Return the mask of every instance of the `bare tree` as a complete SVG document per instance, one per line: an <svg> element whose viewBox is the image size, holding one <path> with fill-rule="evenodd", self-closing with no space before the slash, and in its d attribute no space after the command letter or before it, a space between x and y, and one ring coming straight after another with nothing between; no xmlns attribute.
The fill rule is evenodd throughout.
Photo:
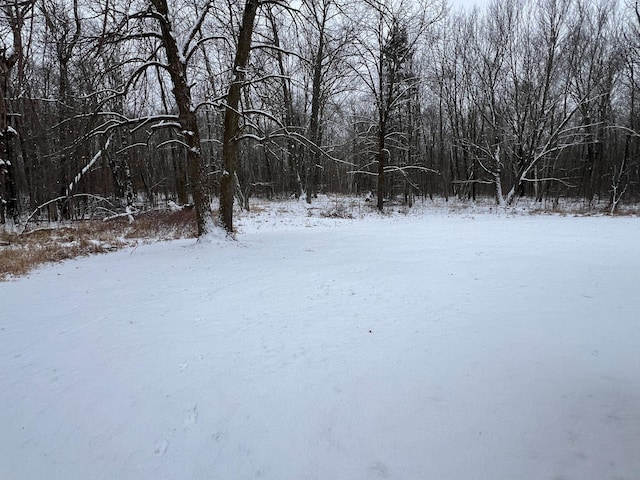
<svg viewBox="0 0 640 480"><path fill-rule="evenodd" d="M200 52L201 44L214 38L202 37L200 33L213 4L212 0L195 1L181 6L162 0L148 0L136 5L137 9L132 14L125 9L117 14L109 32L106 26L100 48L127 46L132 49L131 57L122 59L128 65L137 65L124 79L124 86L114 95L109 95L102 105L108 104L116 97L127 94L142 81L155 78L166 113L148 115L136 118L123 117L119 112L107 111L100 114L108 120L96 132L107 133L114 129L130 125L147 127L151 133L164 128L171 128L177 131L178 138L169 142L182 146L186 158L192 195L196 213L197 233L200 238L215 229L211 213L206 164L202 151L201 136L197 116L198 103L194 100L192 93L193 85L190 75L190 66ZM165 101L164 74L168 77L171 87L172 106ZM168 112L173 106L178 113Z"/></svg>
<svg viewBox="0 0 640 480"><path fill-rule="evenodd" d="M19 220L20 204L20 193L16 182L18 158L15 145L23 145L24 141L20 134L20 117L12 106L11 97L16 94L20 96L25 84L25 76L26 54L23 39L23 32L26 20L33 10L35 0L6 0L0 4L0 15L2 19L0 26L0 86L0 176L4 177L4 181L0 181L0 222L5 223L5 209L16 224ZM9 118L10 113L14 114L11 122Z"/></svg>
<svg viewBox="0 0 640 480"><path fill-rule="evenodd" d="M375 160L377 167L377 208L382 212L386 195L385 174L388 170L390 152L388 142L398 134L391 129L392 115L409 96L416 86L408 68L412 56L429 27L441 18L444 13L444 4L435 2L406 2L402 0L366 0L364 9L356 23L360 34L356 47L353 69L356 76L363 83L363 90L374 103L375 119L374 128L376 133Z"/></svg>
<svg viewBox="0 0 640 480"><path fill-rule="evenodd" d="M331 96L338 96L348 88L344 83L348 77L346 71L346 58L349 47L355 40L353 31L349 29L343 12L344 6L334 0L324 0L320 1L303 1L303 18L302 29L306 43L308 60L304 63L308 68L311 83L309 104L308 139L311 147L308 155L305 170L306 200L309 204L318 191L321 167L323 136L323 114Z"/></svg>
<svg viewBox="0 0 640 480"><path fill-rule="evenodd" d="M582 136L580 148L583 160L581 167L580 189L589 203L602 194L602 189L608 187L605 177L609 178L610 174L619 180L623 178L617 166L615 157L620 156L607 150L617 132L606 127L614 121L613 103L616 93L616 80L619 76L623 66L623 41L619 27L621 21L616 14L615 2L603 0L597 4L585 1L576 1L573 14L569 20L569 32L567 40L568 64L568 94L575 99L584 99L580 104L578 112L578 122Z"/></svg>
<svg viewBox="0 0 640 480"><path fill-rule="evenodd" d="M11 69L15 66L18 56L16 52L7 55L5 48L0 49L0 50L0 223L4 224L6 220L5 210L17 224L18 206L18 202L15 181L14 167L10 159L10 147L11 141L10 137L16 133L14 129L10 127L8 120L8 95L9 91L8 86L8 81Z"/></svg>
<svg viewBox="0 0 640 480"><path fill-rule="evenodd" d="M233 210L236 175L238 141L240 133L239 123L240 115L239 107L242 89L246 76L247 65L251 48L254 25L259 4L259 0L247 0L243 11L232 74L233 78L226 95L223 142L223 154L224 170L221 180L220 207L220 216L223 225L228 234L233 234Z"/></svg>
<svg viewBox="0 0 640 480"><path fill-rule="evenodd" d="M506 203L511 204L518 193L524 195L525 181L538 185L537 170L543 160L565 149L573 142L574 132L569 123L582 99L578 97L573 107L567 107L566 96L560 76L563 30L569 6L569 0L544 0L539 3L525 3L524 16L535 19L535 22L521 22L508 43L509 73L510 80L509 89L511 101L505 112L508 117L508 135L513 139L510 148L514 181L506 196Z"/></svg>

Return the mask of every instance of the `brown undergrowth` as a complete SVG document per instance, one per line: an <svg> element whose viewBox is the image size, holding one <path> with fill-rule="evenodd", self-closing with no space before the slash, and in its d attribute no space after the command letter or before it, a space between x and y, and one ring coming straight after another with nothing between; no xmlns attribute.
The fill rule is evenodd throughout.
<svg viewBox="0 0 640 480"><path fill-rule="evenodd" d="M148 212L137 215L133 223L129 223L126 218L120 218L105 222L96 220L90 221L76 221L54 226L47 224L30 224L28 229L22 233L4 233L0 230L0 281L23 275L44 264L58 262L77 257L113 251L142 242L150 242L183 238L196 238L195 214L193 210L183 210L178 212L158 211Z"/></svg>

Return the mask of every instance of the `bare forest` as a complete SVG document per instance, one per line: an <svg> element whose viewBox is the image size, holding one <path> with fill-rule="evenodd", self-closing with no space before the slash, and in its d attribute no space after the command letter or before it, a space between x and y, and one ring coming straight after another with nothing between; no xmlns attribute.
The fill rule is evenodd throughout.
<svg viewBox="0 0 640 480"><path fill-rule="evenodd" d="M380 211L388 201L411 203L418 197L465 198L493 197L497 205L511 205L523 196L552 208L567 197L613 213L619 204L640 202L640 7L638 3L603 0L495 0L483 8L462 10L436 0L247 0L243 2L207 0L0 0L0 222L9 225L68 219L130 216L170 202L194 209L199 236L219 225L231 233L234 207L249 208L252 197L296 197L311 204L319 192L369 196Z"/></svg>

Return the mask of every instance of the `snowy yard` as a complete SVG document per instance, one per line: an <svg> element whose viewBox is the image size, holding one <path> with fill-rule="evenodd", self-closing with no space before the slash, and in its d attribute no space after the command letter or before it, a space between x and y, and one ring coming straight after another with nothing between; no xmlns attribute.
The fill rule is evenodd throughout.
<svg viewBox="0 0 640 480"><path fill-rule="evenodd" d="M195 245L193 241L162 243L64 263L0 285L0 480L187 480L236 480L258 478L277 480L352 480L385 478L403 480L634 480L640 473L640 218L630 218L471 214L428 213L348 220L256 214L243 219L238 241Z"/></svg>

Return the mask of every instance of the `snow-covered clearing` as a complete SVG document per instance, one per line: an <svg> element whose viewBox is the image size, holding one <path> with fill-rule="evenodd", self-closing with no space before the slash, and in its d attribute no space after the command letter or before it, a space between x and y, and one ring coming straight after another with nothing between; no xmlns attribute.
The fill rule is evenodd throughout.
<svg viewBox="0 0 640 480"><path fill-rule="evenodd" d="M25 278L0 284L0 478L4 480L187 479L357 480L387 478L404 480L637 479L640 468L640 219L629 218L430 213L347 220L267 215L245 216L238 241L195 245L192 240L155 244L47 267Z"/></svg>

